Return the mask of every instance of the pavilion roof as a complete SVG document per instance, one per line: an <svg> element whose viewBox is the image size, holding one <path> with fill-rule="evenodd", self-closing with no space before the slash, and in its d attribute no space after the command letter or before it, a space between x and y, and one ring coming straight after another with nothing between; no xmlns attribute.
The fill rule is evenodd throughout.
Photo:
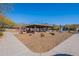
<svg viewBox="0 0 79 59"><path fill-rule="evenodd" d="M40 27L49 27L49 25L45 24L29 24L31 25L26 25L26 27L35 27L33 26Z"/></svg>

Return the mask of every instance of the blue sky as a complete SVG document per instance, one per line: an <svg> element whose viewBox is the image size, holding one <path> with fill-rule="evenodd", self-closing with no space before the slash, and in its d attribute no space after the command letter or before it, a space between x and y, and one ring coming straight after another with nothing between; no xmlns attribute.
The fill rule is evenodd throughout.
<svg viewBox="0 0 79 59"><path fill-rule="evenodd" d="M79 4L72 4L74 3L70 4L64 3L63 4L59 3L60 4L54 3L26 3L24 4L19 3L13 4L12 8L13 9L7 12L5 12L5 16L13 21L17 23L21 23L32 24L39 24L43 23L54 24L79 24Z"/></svg>

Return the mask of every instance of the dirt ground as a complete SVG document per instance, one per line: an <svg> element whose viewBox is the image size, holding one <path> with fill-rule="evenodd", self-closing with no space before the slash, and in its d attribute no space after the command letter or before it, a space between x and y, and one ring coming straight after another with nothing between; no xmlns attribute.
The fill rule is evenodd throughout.
<svg viewBox="0 0 79 59"><path fill-rule="evenodd" d="M50 33L46 32L42 32L38 33L37 32L33 34L23 33L25 34L14 34L20 41L28 47L31 51L39 53L46 52L52 49L62 42L67 38L71 36L72 34L73 33L63 32L62 33L54 31L53 33L56 35L51 35ZM43 33L44 36L42 37L41 38L41 33Z"/></svg>

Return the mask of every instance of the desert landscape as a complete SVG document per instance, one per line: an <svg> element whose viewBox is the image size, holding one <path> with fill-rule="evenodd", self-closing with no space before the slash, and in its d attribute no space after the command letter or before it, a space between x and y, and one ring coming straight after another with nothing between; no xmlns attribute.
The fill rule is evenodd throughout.
<svg viewBox="0 0 79 59"><path fill-rule="evenodd" d="M0 55L12 55L10 56L19 55L24 55L22 56L30 55L28 56L39 55L37 56L44 55L52 56L61 55L79 55L78 51L79 47L78 45L79 39L78 40L79 36L79 14L78 16L79 12L78 14L79 9L78 5L64 4L38 4L40 3L36 4L29 4L25 3L23 4L0 4ZM76 11L78 12L74 12L74 10ZM72 13L73 12L75 13Z"/></svg>
<svg viewBox="0 0 79 59"><path fill-rule="evenodd" d="M35 33L30 35L30 33L28 33L18 34L20 33L16 31L18 30L11 31L13 30L8 30L11 32L19 39L22 43L32 51L38 53L48 52L49 51L55 47L59 44L61 43L73 34L66 31L64 32L61 32L53 31L54 35L53 35L48 32L35 32ZM41 37L41 35L42 34L45 36Z"/></svg>

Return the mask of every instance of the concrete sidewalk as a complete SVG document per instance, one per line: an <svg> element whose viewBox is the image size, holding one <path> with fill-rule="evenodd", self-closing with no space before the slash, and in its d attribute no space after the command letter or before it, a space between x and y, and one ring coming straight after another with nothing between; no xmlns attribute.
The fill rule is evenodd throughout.
<svg viewBox="0 0 79 59"><path fill-rule="evenodd" d="M0 39L0 56L18 56L16 55L24 56L28 56L26 55L30 56L35 55L40 55L40 53L34 53L28 49L25 45L20 42L12 33L8 32L4 32L4 35L2 39Z"/></svg>
<svg viewBox="0 0 79 59"><path fill-rule="evenodd" d="M45 56L49 55L54 56L52 55L61 54L67 54L75 56L79 56L79 32L78 34L74 34L69 38L67 39L63 42L57 46L53 49L48 52L44 53L41 54L43 55L47 55Z"/></svg>
<svg viewBox="0 0 79 59"><path fill-rule="evenodd" d="M9 32L4 32L4 35L2 39L0 39L0 56L52 56L56 54L64 54L77 55L75 56L79 55L79 34L75 34L71 36L71 37L67 39L63 42L57 46L53 49L45 53L35 53L30 50L22 43L11 33Z"/></svg>

